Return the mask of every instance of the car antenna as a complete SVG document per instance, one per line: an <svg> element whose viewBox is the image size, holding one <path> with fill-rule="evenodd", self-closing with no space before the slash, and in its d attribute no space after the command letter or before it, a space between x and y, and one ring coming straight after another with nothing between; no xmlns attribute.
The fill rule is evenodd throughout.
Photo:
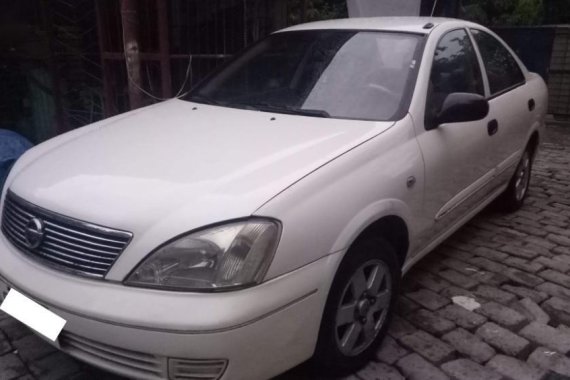
<svg viewBox="0 0 570 380"><path fill-rule="evenodd" d="M434 2L430 16L431 17L433 17L436 7L437 3L438 0L434 0Z"/></svg>

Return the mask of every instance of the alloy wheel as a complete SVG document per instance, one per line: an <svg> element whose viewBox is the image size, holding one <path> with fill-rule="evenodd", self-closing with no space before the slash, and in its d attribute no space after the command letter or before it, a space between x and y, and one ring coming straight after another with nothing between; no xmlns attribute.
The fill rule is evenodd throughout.
<svg viewBox="0 0 570 380"><path fill-rule="evenodd" d="M335 320L336 340L339 349L345 356L357 356L372 344L385 322L392 295L391 276L388 267L383 261L375 259L363 263L353 274L344 289L338 307Z"/></svg>
<svg viewBox="0 0 570 380"><path fill-rule="evenodd" d="M517 200L520 201L523 199L527 192L530 178L530 155L526 151L517 169L515 180L515 195Z"/></svg>

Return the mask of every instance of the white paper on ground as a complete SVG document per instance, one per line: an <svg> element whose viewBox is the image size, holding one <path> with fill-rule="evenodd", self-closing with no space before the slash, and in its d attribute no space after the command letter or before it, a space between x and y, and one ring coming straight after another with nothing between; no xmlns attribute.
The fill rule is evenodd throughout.
<svg viewBox="0 0 570 380"><path fill-rule="evenodd" d="M0 306L0 309L39 333L51 340L55 341L66 323L64 319L22 294L11 288L6 297Z"/></svg>
<svg viewBox="0 0 570 380"><path fill-rule="evenodd" d="M453 302L454 303L470 311L472 311L480 307L482 305L473 299L473 298L465 296L455 296L451 298Z"/></svg>

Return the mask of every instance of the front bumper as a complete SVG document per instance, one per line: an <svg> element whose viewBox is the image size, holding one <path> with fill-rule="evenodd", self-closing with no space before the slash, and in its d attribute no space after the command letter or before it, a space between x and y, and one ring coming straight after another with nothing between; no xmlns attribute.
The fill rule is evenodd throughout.
<svg viewBox="0 0 570 380"><path fill-rule="evenodd" d="M205 294L161 291L128 287L121 284L78 278L43 266L20 253L0 233L0 274L4 282L66 319L67 323L56 345L64 351L94 365L119 374L140 379L176 378L178 371L227 364L221 379L267 379L284 371L309 358L313 353L329 286L342 255L333 254L258 286L234 292Z"/></svg>

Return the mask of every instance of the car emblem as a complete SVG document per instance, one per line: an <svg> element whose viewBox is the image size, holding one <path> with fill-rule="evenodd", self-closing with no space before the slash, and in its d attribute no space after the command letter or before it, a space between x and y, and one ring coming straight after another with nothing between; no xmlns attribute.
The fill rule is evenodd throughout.
<svg viewBox="0 0 570 380"><path fill-rule="evenodd" d="M27 223L25 231L26 244L29 249L34 249L39 247L43 239L45 234L44 227L44 222L38 218L33 218Z"/></svg>

